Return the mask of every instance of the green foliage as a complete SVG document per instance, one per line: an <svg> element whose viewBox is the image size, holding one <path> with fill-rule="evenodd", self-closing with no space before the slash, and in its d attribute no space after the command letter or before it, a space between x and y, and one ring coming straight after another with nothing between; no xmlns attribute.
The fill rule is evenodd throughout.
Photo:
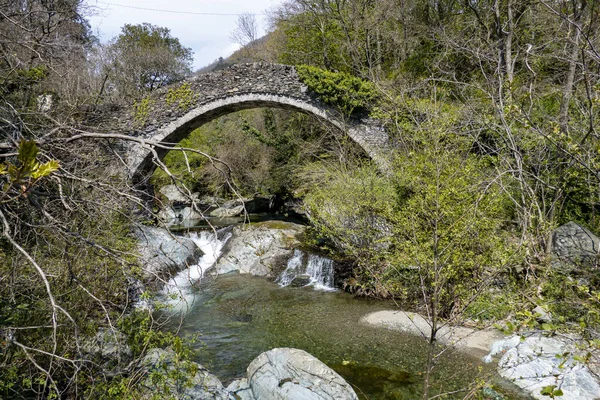
<svg viewBox="0 0 600 400"><path fill-rule="evenodd" d="M27 90L43 82L50 74L49 68L45 64L27 69L18 69L15 71L11 71L5 76L5 80L0 88L0 94L4 94L8 95L17 93L21 91ZM2 65L0 62L0 68Z"/></svg>
<svg viewBox="0 0 600 400"><path fill-rule="evenodd" d="M347 66L344 61L344 54L340 47L343 36L343 32L339 25L332 21L319 24L315 23L311 15L305 13L293 15L284 20L278 21L278 39L279 46L277 53L277 61L283 63L291 65L312 65L316 67L342 70L347 72Z"/></svg>
<svg viewBox="0 0 600 400"><path fill-rule="evenodd" d="M192 90L189 83L187 82L175 88L170 88L167 93L166 100L167 105L170 106L177 104L177 108L182 110L186 110L190 108L196 101L198 96Z"/></svg>
<svg viewBox="0 0 600 400"><path fill-rule="evenodd" d="M499 189L485 181L485 160L459 154L447 144L448 134L439 132L426 132L434 138L431 147L427 146L422 153L414 154L398 161L396 186L399 196L393 218L395 229L394 239L398 254L396 262L402 265L416 265L422 273L426 287L434 291L441 306L450 315L452 307L461 305L459 299L468 300L496 269L505 265L512 251L501 231L505 223L506 201Z"/></svg>
<svg viewBox="0 0 600 400"><path fill-rule="evenodd" d="M193 53L190 48L184 47L177 38L172 37L169 29L146 23L134 25L127 24L121 28L121 34L110 44L108 53L112 60L111 65L106 66L113 70L111 77L121 96L136 97L141 93L154 90L158 88L181 80L191 73L191 66L193 59Z"/></svg>
<svg viewBox="0 0 600 400"><path fill-rule="evenodd" d="M142 311L135 311L120 321L119 329L127 335L129 345L136 359L146 356L147 351L153 348L167 348L167 353L159 358L156 362L147 372L140 383L138 375L124 376L118 376L105 382L91 386L86 394L86 398L99 399L110 398L128 400L146 399L159 400L165 399L174 400L181 398L182 391L193 386L198 367L192 360L194 353L191 346L197 338L190 337L182 338L173 333L160 331L150 313Z"/></svg>
<svg viewBox="0 0 600 400"><path fill-rule="evenodd" d="M27 197L27 192L41 179L50 175L59 169L59 164L57 160L51 160L45 163L41 164L37 161L38 151L37 144L33 141L22 140L19 144L18 153L18 164L14 165L7 161L7 162L0 164L0 176L7 176L8 183L4 185L0 199L0 203L5 203L13 200L17 197L22 196ZM19 191L17 195L13 194L15 188Z"/></svg>
<svg viewBox="0 0 600 400"><path fill-rule="evenodd" d="M180 340L171 333L158 330L155 322L151 313L142 310L133 312L125 318L120 319L118 329L127 336L129 345L134 356L139 356L145 353L148 349L156 347L164 347L170 345L175 339Z"/></svg>
<svg viewBox="0 0 600 400"><path fill-rule="evenodd" d="M355 112L367 109L376 97L376 89L372 83L342 72L332 72L315 67L304 65L296 67L300 80L309 87L308 88L319 96L325 103L336 107L348 116Z"/></svg>
<svg viewBox="0 0 600 400"><path fill-rule="evenodd" d="M231 170L231 176L225 175L212 164L207 161L207 157L187 151L187 159L182 152L174 151L169 152L164 160L171 173L183 182L193 191L215 193L225 197L231 194L229 188L224 179L229 177L243 196L280 194L286 196L292 193L300 194L302 187L301 180L295 172L300 166L320 158L326 159L337 152L349 152L332 158L341 159L359 151L356 144L346 139L336 139L333 135L323 132L321 125L306 115L271 109L258 109L235 113L222 117L195 130L179 144L183 147L197 149L226 163ZM170 177L161 170L156 170L152 179L154 185L158 187L172 183Z"/></svg>
<svg viewBox="0 0 600 400"><path fill-rule="evenodd" d="M594 335L593 331L600 323L600 292L597 288L599 283L595 279L588 281L584 279L573 279L550 269L540 283L541 294L544 298L544 304L555 320L562 321L561 326L565 329L564 322L568 323L571 329L575 329L585 337Z"/></svg>
<svg viewBox="0 0 600 400"><path fill-rule="evenodd" d="M471 320L482 321L500 321L509 317L521 306L513 289L506 287L501 290L487 291L478 296L469 304L465 310L465 317Z"/></svg>
<svg viewBox="0 0 600 400"><path fill-rule="evenodd" d="M141 127L145 126L148 120L153 103L153 100L148 96L144 96L139 102L136 100L133 105L134 111L134 121L137 126Z"/></svg>
<svg viewBox="0 0 600 400"><path fill-rule="evenodd" d="M436 111L430 102L423 101L413 104L413 112L419 110L427 119L411 132L411 152L403 154L397 158L392 176L380 176L374 169L364 168L347 171L331 171L323 175L307 174L315 179L315 185L309 189L305 198L312 220L322 235L332 240L336 247L357 261L361 268L354 286L361 286L364 293L366 285L371 285L372 292L407 299L411 293L435 293L438 309L445 317L461 311L464 304L470 304L480 286L505 266L508 261L518 262L517 254L503 231L510 216L510 204L500 187L488 180L489 158L469 154L470 142L468 138L454 134L451 129L460 115L454 108L444 106ZM471 312L480 312L484 299L478 306L472 305ZM510 311L508 305L503 311L497 310L501 315Z"/></svg>
<svg viewBox="0 0 600 400"><path fill-rule="evenodd" d="M555 385L549 385L551 386L546 386L541 389L540 394L544 396L547 396L553 399L557 397L562 397L564 394L562 390Z"/></svg>

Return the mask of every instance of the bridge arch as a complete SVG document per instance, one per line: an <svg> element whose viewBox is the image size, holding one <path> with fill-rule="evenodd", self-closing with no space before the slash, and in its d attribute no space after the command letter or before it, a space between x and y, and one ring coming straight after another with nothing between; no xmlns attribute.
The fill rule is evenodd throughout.
<svg viewBox="0 0 600 400"><path fill-rule="evenodd" d="M144 142L137 142L130 146L126 156L130 176L134 183L144 182L152 173L156 167L156 157L162 159L169 150L156 147L151 151L147 142L159 143L167 145L177 144L195 129L217 118L230 113L247 109L265 107L285 109L309 114L344 132L365 150L368 155L383 168L386 168L385 148L388 140L386 132L375 121L368 119L344 119L339 112L324 104L302 84L294 67L276 64L255 63L255 64L234 65L228 69L206 74L200 75L180 84L179 88L185 88L185 93L192 101L183 109L168 98L175 88L164 88L147 100L146 111L148 120L143 129L135 129L136 116L133 111L128 117L130 130Z"/></svg>

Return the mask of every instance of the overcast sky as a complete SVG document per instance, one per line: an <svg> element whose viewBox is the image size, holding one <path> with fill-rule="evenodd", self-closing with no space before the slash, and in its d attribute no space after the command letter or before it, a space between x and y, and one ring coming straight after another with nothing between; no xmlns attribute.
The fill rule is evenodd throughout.
<svg viewBox="0 0 600 400"><path fill-rule="evenodd" d="M229 35L236 27L237 15L199 15L199 13L214 14L234 14L247 13L262 14L269 9L281 3L282 0L127 0L88 0L88 4L92 6L93 14L89 19L93 30L103 43L118 35L123 24L137 24L145 22L160 26L170 28L172 36L179 39L184 46L192 48L194 55L194 70L207 65L219 57L227 57L239 47L231 42ZM257 15L257 20L261 29L260 36L264 34L266 27L265 16Z"/></svg>

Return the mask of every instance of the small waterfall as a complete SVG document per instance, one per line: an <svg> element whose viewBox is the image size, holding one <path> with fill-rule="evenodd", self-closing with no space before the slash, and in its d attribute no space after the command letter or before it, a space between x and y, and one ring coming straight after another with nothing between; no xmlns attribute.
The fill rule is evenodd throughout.
<svg viewBox="0 0 600 400"><path fill-rule="evenodd" d="M321 256L310 254L308 258L306 269L306 274L312 277L313 284L316 288L333 289L334 283L334 271L333 260Z"/></svg>
<svg viewBox="0 0 600 400"><path fill-rule="evenodd" d="M302 273L304 254L302 251L296 249L292 257L288 261L286 269L280 274L276 281L281 287L289 286L296 276L301 275Z"/></svg>
<svg viewBox="0 0 600 400"><path fill-rule="evenodd" d="M312 286L316 289L327 290L335 290L334 285L334 261L328 258L313 254L308 254L306 258L304 252L296 249L293 255L288 261L286 269L280 274L276 281L281 287L290 286L297 279L296 286Z"/></svg>
<svg viewBox="0 0 600 400"><path fill-rule="evenodd" d="M211 231L202 231L198 232L191 232L189 236L202 251L204 255L199 259L197 264L190 267L180 272L170 279L164 287L162 293L168 298L167 302L177 308L185 304L189 306L193 302L192 285L203 278L205 272L214 265L222 253L223 247L231 236L230 232L220 239Z"/></svg>

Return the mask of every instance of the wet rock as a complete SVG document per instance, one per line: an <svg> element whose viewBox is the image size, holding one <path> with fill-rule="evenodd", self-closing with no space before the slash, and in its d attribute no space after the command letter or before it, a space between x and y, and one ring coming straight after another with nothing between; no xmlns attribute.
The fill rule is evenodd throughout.
<svg viewBox="0 0 600 400"><path fill-rule="evenodd" d="M597 271L600 261L600 239L587 229L574 222L570 222L559 227L553 232L552 243L552 252L555 257L553 261L552 266L559 271L567 273L572 272L584 272L592 269Z"/></svg>
<svg viewBox="0 0 600 400"><path fill-rule="evenodd" d="M233 236L226 245L223 255L216 264L217 273L223 274L235 271L261 276L267 276L272 275L273 271L279 267L281 263L285 263L292 253L292 248L297 242L296 237L304 231L304 226L282 222L276 228L266 224L255 224L244 227L234 227Z"/></svg>
<svg viewBox="0 0 600 400"><path fill-rule="evenodd" d="M289 286L294 287L302 287L307 285L311 283L311 276L309 275L297 275L291 282Z"/></svg>
<svg viewBox="0 0 600 400"><path fill-rule="evenodd" d="M169 206L168 206L163 209L159 211L158 216L159 220L163 223L168 227L175 225L179 223L178 215L175 210Z"/></svg>
<svg viewBox="0 0 600 400"><path fill-rule="evenodd" d="M196 211L191 207L185 207L177 213L177 218L180 224L188 226L193 224L203 219L204 218L202 214Z"/></svg>
<svg viewBox="0 0 600 400"><path fill-rule="evenodd" d="M167 230L161 228L138 225L134 229L134 233L138 240L138 252L140 255L140 262L144 271L146 278L152 281L158 278L165 279L186 268L197 263L199 258L202 256L202 252L191 239L175 235Z"/></svg>
<svg viewBox="0 0 600 400"><path fill-rule="evenodd" d="M586 366L576 361L573 357L577 352L576 346L566 341L538 335L532 335L523 339L518 335L493 344L490 357L499 354L503 354L498 364L498 370L501 376L511 381L528 392L536 399L548 399L540 393L544 387L554 385L562 390L563 394L561 398L573 400L583 400L600 398L600 385Z"/></svg>
<svg viewBox="0 0 600 400"><path fill-rule="evenodd" d="M160 349L151 349L146 357L142 360L140 372L144 377L140 383L143 399L156 398L157 394L161 398L175 398L183 400L228 400L229 396L219 379L213 375L200 364L188 361L179 361L173 351ZM162 378L158 383L151 378L154 373Z"/></svg>
<svg viewBox="0 0 600 400"><path fill-rule="evenodd" d="M228 388L232 395L236 395L245 400L259 399L264 400L358 400L357 396L349 384L338 374L316 358L303 350L288 348L276 348L262 354L252 361L247 370L247 378L232 383Z"/></svg>

